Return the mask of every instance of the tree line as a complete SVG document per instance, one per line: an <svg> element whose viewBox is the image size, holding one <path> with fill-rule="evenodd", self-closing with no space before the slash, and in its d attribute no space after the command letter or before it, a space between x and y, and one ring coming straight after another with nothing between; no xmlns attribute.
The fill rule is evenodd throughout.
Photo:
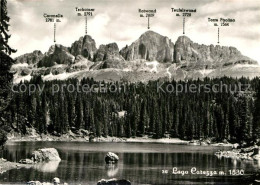
<svg viewBox="0 0 260 185"><path fill-rule="evenodd" d="M82 129L88 130L93 136L98 137L116 136L117 137L134 137L138 136L149 135L155 138L170 137L177 137L183 139L190 139L213 138L220 141L225 140L234 141L252 141L259 138L259 121L260 99L259 79L257 78L250 80L246 78L237 79L225 77L217 79L212 79L181 81L166 82L164 85L173 84L196 84L194 85L224 83L233 86L239 83L244 84L250 84L250 90L234 92L188 92L176 94L158 91L158 81L148 82L147 84L141 83L125 83L127 90L124 92L97 92L85 93L73 92L66 90L52 94L52 86L55 84L72 84L76 86L79 82L82 87L85 84L92 85L96 83L93 79L84 79L80 81L76 79L70 79L63 81L56 80L50 81L44 81L39 77L35 77L29 82L22 82L18 85L24 85L29 86L29 84L44 85L44 91L41 93L37 91L31 95L27 92L21 93L13 93L13 97L9 107L9 119L12 129L22 134L27 134L27 128L35 128L39 134L50 134L59 135L68 133L71 130L76 132Z"/></svg>
<svg viewBox="0 0 260 185"><path fill-rule="evenodd" d="M7 139L7 132L11 130L6 125L6 108L8 107L10 99L10 87L13 79L13 75L14 74L10 73L10 69L14 61L10 56L12 52L13 53L17 51L8 45L8 40L10 39L11 35L8 33L10 24L9 25L10 17L8 16L7 7L7 1L5 0L0 0L0 146L4 145Z"/></svg>

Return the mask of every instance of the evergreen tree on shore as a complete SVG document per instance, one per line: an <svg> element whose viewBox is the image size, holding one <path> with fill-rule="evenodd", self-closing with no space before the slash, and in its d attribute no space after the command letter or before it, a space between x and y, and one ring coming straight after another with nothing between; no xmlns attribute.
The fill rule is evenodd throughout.
<svg viewBox="0 0 260 185"><path fill-rule="evenodd" d="M260 139L260 83L259 81L258 86L256 92L256 99L254 104L253 121L253 129L252 127L253 133L253 138L256 142L257 139Z"/></svg>
<svg viewBox="0 0 260 185"><path fill-rule="evenodd" d="M45 88L42 94L38 92L30 96L26 93L22 94L15 94L14 99L11 103L9 115L14 115L11 122L17 132L24 133L25 128L31 125L40 133L47 133L60 135L71 131L77 133L81 129L86 129L94 136L99 137L104 136L127 137L131 137L147 135L154 138L169 137L168 133L173 137L178 137L182 139L194 139L213 138L218 141L222 141L226 140L234 142L244 141L249 142L253 139L259 138L259 120L258 116L259 108L259 89L256 94L256 98L254 102L252 97L255 97L253 91L257 89L256 83L260 80L258 78L251 80L247 79L243 79L244 83L248 83L252 84L253 89L251 93L239 93L235 94L210 92L208 93L183 93L178 95L163 93L156 93L156 82L149 82L144 91L143 85L135 86L131 83L126 86L130 90L126 93L99 93L83 94L76 92L72 93L66 92L60 92L54 95L50 94L53 83L66 83L76 85L79 80L73 79L62 81L45 81ZM31 83L42 83L41 78L36 78L29 82L25 82L18 85L28 85ZM207 83L218 83L223 79L208 79ZM90 79L83 79L81 83L97 83ZM225 79L225 83L234 83L234 79ZM190 84L197 83L205 83L202 81L189 81ZM185 82L172 82L167 83L183 83ZM241 81L237 78L236 83ZM22 115L25 111L26 115ZM121 112L125 112L124 116Z"/></svg>
<svg viewBox="0 0 260 185"><path fill-rule="evenodd" d="M0 61L0 113L0 145L2 145L6 142L7 138L7 136L6 135L10 128L10 125L7 124L11 122L10 109L9 104L11 100L10 92L11 82L13 78L13 75L9 72L12 64L14 63L13 59L7 55L12 55L10 54L16 51L8 45L8 40L12 36L8 34L9 28L9 21L10 19L7 14L7 1L5 0L0 0Z"/></svg>

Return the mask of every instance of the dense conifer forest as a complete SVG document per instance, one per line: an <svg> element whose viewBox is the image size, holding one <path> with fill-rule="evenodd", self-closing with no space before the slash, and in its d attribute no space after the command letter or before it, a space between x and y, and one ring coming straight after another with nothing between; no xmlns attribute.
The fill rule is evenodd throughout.
<svg viewBox="0 0 260 185"><path fill-rule="evenodd" d="M71 130L76 132L80 129L88 130L94 137L106 136L127 137L133 137L147 135L155 138L170 137L177 137L183 139L191 139L214 138L218 141L229 140L227 141L239 142L243 141L250 142L259 138L259 126L260 94L259 79L250 80L246 78L236 79L225 77L217 79L210 79L198 80L165 82L161 87L165 89L166 85L187 84L193 84L197 85L207 84L211 85L220 83L227 84L233 87L238 84L250 84L250 89L245 88L240 91L232 92L207 92L203 91L191 92L173 93L158 91L158 83L163 83L158 81L150 82L146 84L142 83L124 83L124 91L110 92L111 91L103 92L98 91L86 93L76 91L72 92L65 88L53 94L53 85L66 85L71 84L75 85L80 84L81 88L84 84L92 85L98 83L91 79L84 79L80 81L73 79L62 81L55 80L42 82L41 77L35 77L29 82L20 83L19 86L29 86L29 84L34 84L40 86L45 86L43 92L37 91L31 94L27 92L12 93L13 97L9 107L9 122L13 130L22 134L27 134L26 128L35 128L38 133L58 135L65 134ZM20 89L17 85L15 89Z"/></svg>

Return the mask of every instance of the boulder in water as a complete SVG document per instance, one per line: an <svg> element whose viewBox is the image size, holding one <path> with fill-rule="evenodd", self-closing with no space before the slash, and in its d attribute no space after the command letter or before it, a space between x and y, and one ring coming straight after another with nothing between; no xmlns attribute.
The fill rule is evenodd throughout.
<svg viewBox="0 0 260 185"><path fill-rule="evenodd" d="M31 156L31 159L35 162L40 162L57 161L61 161L60 157L59 156L58 151L54 148L42 148L44 149L39 149L33 152Z"/></svg>
<svg viewBox="0 0 260 185"><path fill-rule="evenodd" d="M105 157L105 162L108 164L112 164L110 163L114 164L118 162L119 158L115 153L109 152L108 152Z"/></svg>
<svg viewBox="0 0 260 185"><path fill-rule="evenodd" d="M98 182L97 185L131 185L131 182L127 180L122 179L120 180L114 178L112 179L108 179L110 180L103 179Z"/></svg>
<svg viewBox="0 0 260 185"><path fill-rule="evenodd" d="M54 185L52 183L48 182L32 181L30 181L26 183L28 184L26 185Z"/></svg>
<svg viewBox="0 0 260 185"><path fill-rule="evenodd" d="M31 181L27 182L27 185L41 185L43 184L39 181Z"/></svg>

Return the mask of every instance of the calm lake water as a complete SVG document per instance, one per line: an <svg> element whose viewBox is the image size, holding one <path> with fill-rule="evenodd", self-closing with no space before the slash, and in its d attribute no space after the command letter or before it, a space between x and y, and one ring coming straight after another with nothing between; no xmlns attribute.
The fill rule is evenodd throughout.
<svg viewBox="0 0 260 185"><path fill-rule="evenodd" d="M236 169L240 169L244 170L246 174L250 174L256 171L260 166L256 161L241 162L240 160L217 158L214 154L215 151L224 148L218 147L178 145L171 144L139 143L93 143L71 142L17 142L15 143L9 143L6 147L3 153L4 158L13 161L19 161L20 159L28 157L33 150L46 147L53 147L57 149L62 160L61 162L53 162L45 164L38 164L31 168L14 169L6 172L0 175L0 184L6 184L25 183L31 180L38 180L42 182L51 182L54 177L59 177L62 182L66 182L70 184L81 184L96 185L100 179L121 178L130 180L135 185L157 185L200 184L237 185L248 184L229 177L212 177L204 175L190 175L190 168L195 167L199 170L208 171L222 171L228 174L228 170ZM119 155L120 160L118 164L114 166L107 166L104 161L104 156L109 151L114 152ZM172 174L172 169L176 166L178 169L188 171L188 174L183 175L179 174ZM167 174L163 174L161 170L169 170Z"/></svg>

